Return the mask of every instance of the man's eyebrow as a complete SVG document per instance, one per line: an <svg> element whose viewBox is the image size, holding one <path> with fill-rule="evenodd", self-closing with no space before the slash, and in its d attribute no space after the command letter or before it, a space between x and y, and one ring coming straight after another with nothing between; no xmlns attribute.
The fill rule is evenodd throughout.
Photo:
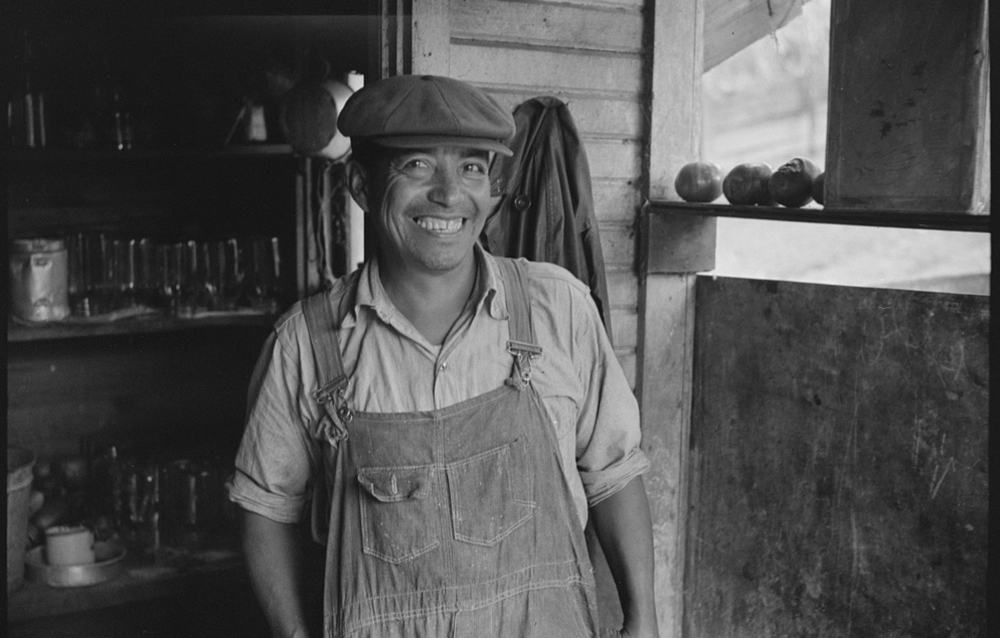
<svg viewBox="0 0 1000 638"><path fill-rule="evenodd" d="M481 149L462 146L454 146L444 145L439 147L435 146L429 147L403 148L398 149L401 154L417 153L418 154L433 154L437 148L453 148L457 150L464 156L489 156L489 151Z"/></svg>
<svg viewBox="0 0 1000 638"><path fill-rule="evenodd" d="M423 147L421 148L403 148L395 149L391 157L391 161L398 161L405 158L417 155L422 155L433 156L437 147ZM463 147L448 147L446 146L442 148L453 148L459 151L460 158L465 159L476 159L488 162L490 161L490 152L482 149Z"/></svg>
<svg viewBox="0 0 1000 638"><path fill-rule="evenodd" d="M423 148L398 148L393 150L392 155L393 159L403 157L414 155L427 155L432 154L432 150Z"/></svg>
<svg viewBox="0 0 1000 638"><path fill-rule="evenodd" d="M489 151L481 149L469 148L462 148L462 157L472 157L487 160L489 159Z"/></svg>

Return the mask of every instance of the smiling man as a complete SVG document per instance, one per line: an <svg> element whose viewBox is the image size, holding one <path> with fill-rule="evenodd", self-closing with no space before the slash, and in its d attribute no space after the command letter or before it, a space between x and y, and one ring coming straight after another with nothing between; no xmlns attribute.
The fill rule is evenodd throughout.
<svg viewBox="0 0 1000 638"><path fill-rule="evenodd" d="M248 419L229 495L244 511L243 539L251 578L275 636L306 636L311 623L304 610L298 526L311 506L314 533L326 546L323 635L333 637L576 638L598 635L594 581L582 529L590 516L615 578L626 619L620 635L655 637L650 515L641 477L649 464L639 448L638 408L586 287L559 266L491 257L477 239L497 200L491 197L488 170L493 153L511 154L504 142L514 134L513 118L488 95L466 83L435 76L399 76L373 83L351 96L339 119L341 131L352 138L353 154L347 168L350 193L371 218L377 251L365 265L327 290L295 305L279 320L261 356L250 387Z"/></svg>

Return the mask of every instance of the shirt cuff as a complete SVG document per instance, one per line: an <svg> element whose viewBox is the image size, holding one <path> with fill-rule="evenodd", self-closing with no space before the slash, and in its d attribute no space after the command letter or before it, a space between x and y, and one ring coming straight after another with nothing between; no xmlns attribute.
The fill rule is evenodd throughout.
<svg viewBox="0 0 1000 638"><path fill-rule="evenodd" d="M260 515L277 522L286 523L299 523L302 519L304 510L309 498L305 495L299 497L275 494L262 488L247 475L237 469L226 483L226 488L229 500L246 510Z"/></svg>
<svg viewBox="0 0 1000 638"><path fill-rule="evenodd" d="M592 507L623 489L631 480L647 472L650 466L648 458L639 448L634 448L626 458L612 466L599 471L588 472L584 471L579 472L587 498L588 507Z"/></svg>

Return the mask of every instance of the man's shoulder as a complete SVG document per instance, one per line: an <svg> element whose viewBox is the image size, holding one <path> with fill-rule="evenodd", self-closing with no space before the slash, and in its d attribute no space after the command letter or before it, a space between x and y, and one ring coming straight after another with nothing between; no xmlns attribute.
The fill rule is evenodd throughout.
<svg viewBox="0 0 1000 638"><path fill-rule="evenodd" d="M353 307L353 300L356 295L360 270L357 270L350 274L335 280L330 287L313 293L305 298L295 302L279 317L275 324L275 330L279 332L292 333L305 329L305 306L307 302L321 300L333 307L335 323L340 324L344 319L343 314Z"/></svg>
<svg viewBox="0 0 1000 638"><path fill-rule="evenodd" d="M564 267L546 262L537 262L521 258L516 260L523 265L525 274L531 286L554 292L559 291L568 292L574 295L580 294L586 296L590 294L589 287Z"/></svg>

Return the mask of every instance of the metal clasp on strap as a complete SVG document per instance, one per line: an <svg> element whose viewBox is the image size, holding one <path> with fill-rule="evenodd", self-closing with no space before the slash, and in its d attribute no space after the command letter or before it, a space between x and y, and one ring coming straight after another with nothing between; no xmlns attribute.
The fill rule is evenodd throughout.
<svg viewBox="0 0 1000 638"><path fill-rule="evenodd" d="M542 348L534 344L514 341L508 341L507 348L510 353L514 356L514 363L511 378L506 382L522 391L529 383L532 376L532 362L541 356L542 352Z"/></svg>
<svg viewBox="0 0 1000 638"><path fill-rule="evenodd" d="M330 412L334 413L337 418L333 426L334 431L326 434L331 438L337 441L345 440L348 435L345 425L353 420L354 414L347 402L345 395L348 383L348 379L345 375L341 375L329 383L313 392L314 398ZM332 402L332 410L326 405Z"/></svg>

